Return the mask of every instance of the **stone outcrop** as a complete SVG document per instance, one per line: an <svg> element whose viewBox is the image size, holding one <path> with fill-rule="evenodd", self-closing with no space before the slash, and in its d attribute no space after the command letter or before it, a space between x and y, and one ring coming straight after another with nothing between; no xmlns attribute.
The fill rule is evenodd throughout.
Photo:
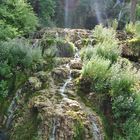
<svg viewBox="0 0 140 140"><path fill-rule="evenodd" d="M104 140L104 133L102 124L100 119L95 112L84 104L81 100L77 93L76 81L79 77L81 73L82 65L82 61L78 57L74 55L73 58L63 57L56 59L55 63L55 67L49 72L43 70L33 74L28 80L22 88L22 101L17 104L16 109L13 116L14 116L9 131L11 140L19 140L19 135L21 138L21 140L30 140L34 138L38 140ZM82 30L74 29L76 30L64 29L57 29L53 30L49 29L47 33L48 34L54 37L57 33L59 37L64 37L69 38L69 40L76 45L78 40L82 42L82 38L83 39L91 35L91 32L87 30ZM81 48L82 43L75 47ZM64 86L64 90L63 94L61 93ZM21 131L22 129L23 133Z"/></svg>

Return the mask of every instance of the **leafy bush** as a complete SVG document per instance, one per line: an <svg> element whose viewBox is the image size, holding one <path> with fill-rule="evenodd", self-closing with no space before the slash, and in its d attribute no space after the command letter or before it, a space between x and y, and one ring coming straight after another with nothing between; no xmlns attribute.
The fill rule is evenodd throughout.
<svg viewBox="0 0 140 140"><path fill-rule="evenodd" d="M112 28L108 28L104 27L101 25L97 25L94 30L93 33L94 37L97 42L97 43L101 43L105 41L109 42L110 43L114 42L115 41L116 43L117 39L115 38L116 34L115 30Z"/></svg>
<svg viewBox="0 0 140 140"><path fill-rule="evenodd" d="M31 48L33 47L26 41L28 40L18 39L14 39L16 40L11 40L8 42L1 42L0 45L0 81L1 79L0 86L0 96L4 96L3 97L7 96L10 84L10 81L12 81L12 88L14 88L16 82L16 78L17 74L18 71L26 73L30 72L36 68L36 65L41 62L42 59L41 50L39 47L35 48Z"/></svg>
<svg viewBox="0 0 140 140"><path fill-rule="evenodd" d="M91 61L86 62L84 66L83 65L82 74L83 78L90 78L92 81L93 85L92 89L96 91L97 92L101 92L101 93L105 92L105 90L107 87L107 82L106 82L110 75L110 71L109 68L111 63L110 60L106 60L102 58L98 57L95 58L90 60Z"/></svg>
<svg viewBox="0 0 140 140"><path fill-rule="evenodd" d="M133 93L133 88L136 83L139 79L138 80L139 74L138 72L137 74L137 70L133 68L131 64L122 64L125 62L121 61L123 62L119 62L115 64L111 67L111 74L112 76L110 80L111 88L111 94L116 95L114 96L119 95L123 95L127 94L128 95L132 93Z"/></svg>
<svg viewBox="0 0 140 140"><path fill-rule="evenodd" d="M118 42L119 41L115 40L115 35L114 30L110 29L104 28L100 25L95 28L94 35L97 42L93 49L92 45L91 47L84 48L81 53L81 55L84 61L84 64L82 72L82 78L86 81L85 79L90 79L90 86L92 87L89 87L91 91L98 93L97 95L99 98L101 93L104 97L104 100L109 97L110 101L109 99L108 101L111 106L111 110L109 107L108 109L110 110L114 127L113 135L112 139L115 140L131 140L135 139L138 140L140 136L139 133L140 123L139 125L140 103L140 95L139 91L140 87L140 72L136 69L134 67L130 62L129 60L120 57L121 52L120 48L118 46ZM139 28L139 26L137 26L137 28ZM137 33L138 31L139 29L137 29ZM136 33L135 31L135 35L136 37ZM136 29L136 25L135 28Z"/></svg>
<svg viewBox="0 0 140 140"><path fill-rule="evenodd" d="M126 24L125 28L126 32L134 35L137 37L140 37L139 33L140 35L140 22L137 21L134 25L133 23Z"/></svg>
<svg viewBox="0 0 140 140"><path fill-rule="evenodd" d="M0 83L0 100L7 96L8 94L8 85L7 81L1 80Z"/></svg>
<svg viewBox="0 0 140 140"><path fill-rule="evenodd" d="M125 138L128 140L139 140L140 138L140 124L139 120L138 120L134 118L131 118L127 120L124 126L125 134Z"/></svg>
<svg viewBox="0 0 140 140"><path fill-rule="evenodd" d="M9 38L13 38L18 35L22 35L30 32L34 30L37 24L37 19L33 12L33 11L30 5L24 0L5 0L6 1L2 1L0 5L0 18L1 16L0 25L0 29L1 31L0 36L0 40L5 40Z"/></svg>
<svg viewBox="0 0 140 140"><path fill-rule="evenodd" d="M90 60L92 57L96 56L96 49L91 46L87 46L89 47L82 48L80 52L81 59L85 61L88 60Z"/></svg>
<svg viewBox="0 0 140 140"><path fill-rule="evenodd" d="M102 42L104 43L100 43L95 46L97 49L97 55L106 59L108 59L112 62L118 61L117 60L121 53L121 50L118 45L117 42L108 43L110 42L107 41Z"/></svg>
<svg viewBox="0 0 140 140"><path fill-rule="evenodd" d="M37 62L42 59L41 53L41 49L39 47L35 48L32 47L27 41L28 40L16 39L14 40L12 40L8 42L5 42L1 43L0 47L0 51L2 54L2 56L0 58L1 59L5 62L6 59L7 61L9 66L17 70L17 67L19 70L19 68L23 69L30 68Z"/></svg>

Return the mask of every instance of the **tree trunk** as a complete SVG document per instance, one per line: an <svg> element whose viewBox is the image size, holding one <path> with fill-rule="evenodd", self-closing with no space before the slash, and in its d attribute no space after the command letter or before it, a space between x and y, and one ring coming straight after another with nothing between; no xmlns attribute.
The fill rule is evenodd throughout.
<svg viewBox="0 0 140 140"><path fill-rule="evenodd" d="M137 0L131 0L131 6L130 17L130 21L133 23L135 23L136 15L136 8Z"/></svg>

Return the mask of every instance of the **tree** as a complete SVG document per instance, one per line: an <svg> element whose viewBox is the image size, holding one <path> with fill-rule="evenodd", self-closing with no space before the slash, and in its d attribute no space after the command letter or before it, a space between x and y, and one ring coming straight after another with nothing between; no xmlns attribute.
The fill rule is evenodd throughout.
<svg viewBox="0 0 140 140"><path fill-rule="evenodd" d="M136 10L137 0L131 0L131 6L130 17L130 21L133 23L135 23L136 15Z"/></svg>
<svg viewBox="0 0 140 140"><path fill-rule="evenodd" d="M52 20L52 16L53 17L55 12L56 0L28 0L31 4L35 12L39 18L40 22L40 24L45 26L49 26L53 24Z"/></svg>
<svg viewBox="0 0 140 140"><path fill-rule="evenodd" d="M28 33L34 30L37 24L37 18L34 13L31 7L27 1L25 0L4 0L0 2L0 40L7 40L9 38L13 38L19 35L23 35Z"/></svg>

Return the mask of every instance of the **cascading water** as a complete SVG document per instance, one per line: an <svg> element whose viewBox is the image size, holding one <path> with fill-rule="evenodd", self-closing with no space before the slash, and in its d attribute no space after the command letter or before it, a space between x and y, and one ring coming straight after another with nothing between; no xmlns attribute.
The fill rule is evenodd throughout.
<svg viewBox="0 0 140 140"><path fill-rule="evenodd" d="M67 27L68 27L70 23L69 22L69 0L65 0L64 5L64 26Z"/></svg>
<svg viewBox="0 0 140 140"><path fill-rule="evenodd" d="M54 118L53 122L53 126L51 135L49 140L55 140L56 136L55 134L56 132L56 118Z"/></svg>
<svg viewBox="0 0 140 140"><path fill-rule="evenodd" d="M100 4L98 0L94 0L94 5L96 6L94 6L96 14L97 19L99 24L103 23L102 14L103 13L99 10L100 8L99 9Z"/></svg>
<svg viewBox="0 0 140 140"><path fill-rule="evenodd" d="M7 113L7 117L8 115L5 125L8 130L9 128L10 127L14 117L14 114L17 108L17 100L20 99L21 93L21 89L19 89L16 93L16 94L11 103L9 107Z"/></svg>
<svg viewBox="0 0 140 140"><path fill-rule="evenodd" d="M67 70L68 68L69 74L68 78L64 84L60 89L60 93L63 98L67 98L67 95L64 93L67 86L71 81L72 79L71 73L72 71L70 67L71 63L71 62L75 61L80 60L80 58L79 51L77 47L75 47L75 52L76 52L74 56L74 59L72 60L67 64L66 65Z"/></svg>

